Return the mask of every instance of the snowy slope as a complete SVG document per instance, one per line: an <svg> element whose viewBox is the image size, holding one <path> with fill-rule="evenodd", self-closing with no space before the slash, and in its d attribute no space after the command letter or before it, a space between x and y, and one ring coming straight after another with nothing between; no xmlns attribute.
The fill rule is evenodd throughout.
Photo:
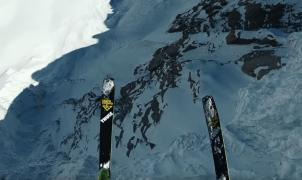
<svg viewBox="0 0 302 180"><path fill-rule="evenodd" d="M14 0L8 1L0 0L0 34L1 39L0 46L0 57L1 61L0 72L0 121L4 118L7 110L14 99L22 90L32 84L36 83L31 77L32 73L44 67L48 64L64 54L76 49L93 44L97 42L92 36L107 30L106 26L102 23L106 18L107 14L111 12L109 1L89 0L79 0L71 2L66 0L60 1L47 0L45 1L31 0L24 2L20 0Z"/></svg>
<svg viewBox="0 0 302 180"><path fill-rule="evenodd" d="M300 179L302 166L299 150L301 146L301 101L299 97L301 66L301 1L289 1L285 4L282 0L258 1L263 4L241 1L209 0L205 1L193 0L124 0L111 2L114 13L107 18L106 25L110 30L94 37L99 38L100 43L68 53L34 74L32 78L40 84L28 88L18 96L10 107L7 116L0 124L0 176L9 179L96 179L97 170L99 109L100 82L108 73L116 79L117 94L112 143L112 178L120 180L136 179L161 180L171 179L215 179L214 168L205 120L202 109L201 98L209 93L215 97L225 138L227 155L232 179Z"/></svg>

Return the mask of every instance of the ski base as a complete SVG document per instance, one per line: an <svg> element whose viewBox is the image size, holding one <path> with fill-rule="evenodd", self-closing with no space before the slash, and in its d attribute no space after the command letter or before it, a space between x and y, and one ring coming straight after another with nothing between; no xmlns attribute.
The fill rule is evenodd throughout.
<svg viewBox="0 0 302 180"><path fill-rule="evenodd" d="M212 151L214 161L216 176L217 180L230 180L228 167L223 136L220 124L220 120L218 114L217 108L215 104L214 99L212 96L206 96L202 99L203 103L203 106L209 134Z"/></svg>
<svg viewBox="0 0 302 180"><path fill-rule="evenodd" d="M110 170L111 150L112 128L112 124L114 113L114 91L115 87L113 79L108 77L104 79L103 84L102 95L100 99L100 108L101 112L100 121L99 152L99 180L110 180L110 174L111 174Z"/></svg>

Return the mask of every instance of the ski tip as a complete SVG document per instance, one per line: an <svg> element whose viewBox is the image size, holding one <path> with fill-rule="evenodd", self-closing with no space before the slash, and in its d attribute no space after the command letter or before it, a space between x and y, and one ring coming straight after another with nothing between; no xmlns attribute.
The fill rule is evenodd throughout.
<svg viewBox="0 0 302 180"><path fill-rule="evenodd" d="M105 75L107 76L103 79L103 83L104 85L106 81L114 81L114 78L112 76L108 75Z"/></svg>
<svg viewBox="0 0 302 180"><path fill-rule="evenodd" d="M109 75L105 75L107 76L103 79L107 79L114 80L113 76Z"/></svg>
<svg viewBox="0 0 302 180"><path fill-rule="evenodd" d="M114 81L114 80L113 76L109 75L106 75L103 79L103 81L101 83L105 84L106 81Z"/></svg>
<svg viewBox="0 0 302 180"><path fill-rule="evenodd" d="M100 169L110 169L110 160L104 163L102 163L99 165Z"/></svg>
<svg viewBox="0 0 302 180"><path fill-rule="evenodd" d="M113 78L105 78L103 82L103 90L102 88L103 94L108 95L109 95L112 90L114 87L115 86Z"/></svg>
<svg viewBox="0 0 302 180"><path fill-rule="evenodd" d="M213 96L207 95L202 98L203 103L207 102L210 98L213 102L214 100Z"/></svg>

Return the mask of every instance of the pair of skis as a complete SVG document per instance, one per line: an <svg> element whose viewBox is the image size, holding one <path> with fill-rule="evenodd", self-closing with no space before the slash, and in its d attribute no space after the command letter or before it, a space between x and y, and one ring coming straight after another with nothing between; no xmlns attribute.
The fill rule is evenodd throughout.
<svg viewBox="0 0 302 180"><path fill-rule="evenodd" d="M103 83L103 87L102 94L100 101L101 110L100 129L99 169L100 169L99 180L110 180L111 173L110 170L111 148L112 124L113 117L114 99L114 88L115 90L114 80L111 78L106 78ZM216 176L217 180L229 180L229 177L227 161L222 133L217 109L214 100L212 96L205 96L202 100L205 117L207 124L211 145L213 156L215 168Z"/></svg>

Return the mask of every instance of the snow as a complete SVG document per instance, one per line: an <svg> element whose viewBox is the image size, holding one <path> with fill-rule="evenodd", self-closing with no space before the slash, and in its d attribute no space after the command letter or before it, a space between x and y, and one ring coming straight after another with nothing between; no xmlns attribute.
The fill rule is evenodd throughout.
<svg viewBox="0 0 302 180"><path fill-rule="evenodd" d="M287 46L289 49L284 59L288 64L277 73L270 74L261 81L253 83L246 87L241 89L239 95L239 100L236 109L236 114L234 119L228 126L232 133L236 134L236 129L246 129L244 136L237 136L238 139L254 149L259 154L265 155L267 159L274 161L274 166L267 167L267 171L274 171L273 168L278 168L277 175L282 179L288 177L295 179L299 179L302 168L301 164L293 164L302 160L302 156L298 153L302 147L301 139L302 137L301 121L302 115L300 110L302 107L301 95L300 90L302 85L300 79L302 78L301 73L301 62L300 58L302 55L302 48L301 43L302 33L293 33L288 37ZM266 159L262 159L259 164L265 163Z"/></svg>
<svg viewBox="0 0 302 180"><path fill-rule="evenodd" d="M97 40L91 37L94 35L109 30L103 22L109 13L111 13L111 8L109 4L109 0L78 0L74 1L64 0L57 1L53 0L46 0L42 1L36 0L27 0L26 2L21 0L9 0L11 1L0 0L0 57L1 61L0 72L0 121L4 118L11 103L20 92L31 84L38 85L31 77L32 73L42 68L59 57L76 49L97 43Z"/></svg>

